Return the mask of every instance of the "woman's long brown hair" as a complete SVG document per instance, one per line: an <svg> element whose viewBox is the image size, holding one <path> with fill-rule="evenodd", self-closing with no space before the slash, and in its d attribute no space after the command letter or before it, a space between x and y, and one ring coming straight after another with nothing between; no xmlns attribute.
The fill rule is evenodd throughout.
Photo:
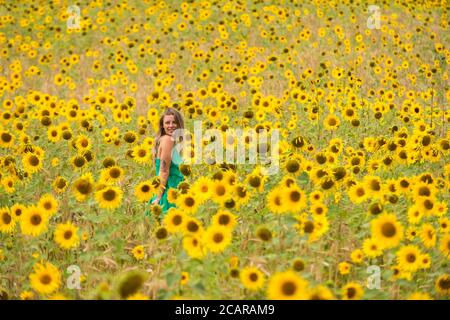
<svg viewBox="0 0 450 320"><path fill-rule="evenodd" d="M164 117L168 115L173 115L176 123L177 125L177 129L184 129L184 121L182 116L179 111L173 108L169 107L164 112L160 118L159 123L159 128L155 138L153 150L153 161L155 161L157 153L157 149L159 145L159 141L162 136L166 135L166 133L164 129Z"/></svg>

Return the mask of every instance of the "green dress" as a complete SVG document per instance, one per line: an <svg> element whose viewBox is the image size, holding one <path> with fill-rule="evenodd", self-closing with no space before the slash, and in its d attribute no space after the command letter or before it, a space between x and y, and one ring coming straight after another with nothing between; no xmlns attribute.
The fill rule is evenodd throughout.
<svg viewBox="0 0 450 320"><path fill-rule="evenodd" d="M168 191L171 187L175 189L179 186L177 185L184 180L184 176L182 174L179 169L179 165L182 161L181 157L174 147L172 153L172 157L167 184L166 183L166 188L158 204L161 206L163 213L163 217L171 207L176 207L176 205L169 202L167 198ZM148 216L150 207L152 202L158 197L155 195L147 202L146 207L145 215ZM160 159L156 157L155 161L156 169L156 174L159 174L160 166Z"/></svg>

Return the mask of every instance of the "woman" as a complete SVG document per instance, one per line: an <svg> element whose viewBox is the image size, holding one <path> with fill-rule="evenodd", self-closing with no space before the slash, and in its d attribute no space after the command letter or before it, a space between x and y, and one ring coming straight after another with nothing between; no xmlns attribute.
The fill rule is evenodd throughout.
<svg viewBox="0 0 450 320"><path fill-rule="evenodd" d="M180 113L176 110L172 108L167 108L161 117L159 123L159 129L156 136L153 151L153 157L156 168L156 173L159 174L160 184L156 195L151 198L147 204L147 208L151 205L160 205L164 215L171 207L175 207L175 204L169 203L167 199L168 189L173 188L177 188L179 183L184 180L184 178L179 169L179 165L181 162L181 157L175 148L176 138L174 135L175 129L184 129L184 122ZM148 215L148 208L145 214Z"/></svg>

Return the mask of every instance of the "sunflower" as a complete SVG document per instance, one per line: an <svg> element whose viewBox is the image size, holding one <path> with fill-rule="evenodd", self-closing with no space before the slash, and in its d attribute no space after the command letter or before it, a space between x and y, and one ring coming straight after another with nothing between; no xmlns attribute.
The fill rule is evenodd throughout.
<svg viewBox="0 0 450 320"><path fill-rule="evenodd" d="M430 293L419 292L415 292L411 294L410 294L407 299L410 300L433 300L433 298L428 294Z"/></svg>
<svg viewBox="0 0 450 320"><path fill-rule="evenodd" d="M124 170L120 167L116 165L104 169L101 171L100 178L99 182L107 184L114 183L115 183L121 180L124 176Z"/></svg>
<svg viewBox="0 0 450 320"><path fill-rule="evenodd" d="M169 188L168 192L167 193L167 199L169 203L176 203L176 202L178 198L180 193L179 190L178 190L174 188Z"/></svg>
<svg viewBox="0 0 450 320"><path fill-rule="evenodd" d="M42 158L37 155L33 153L27 153L23 156L22 161L22 163L25 171L29 173L30 174L35 173L41 170L43 165L42 162Z"/></svg>
<svg viewBox="0 0 450 320"><path fill-rule="evenodd" d="M219 225L224 226L230 229L234 229L233 228L236 224L236 216L228 211L223 210L219 210L212 218L212 223L216 225Z"/></svg>
<svg viewBox="0 0 450 320"><path fill-rule="evenodd" d="M340 123L340 121L338 117L332 114L330 114L324 119L323 124L326 130L334 131L335 130L339 127Z"/></svg>
<svg viewBox="0 0 450 320"><path fill-rule="evenodd" d="M62 133L58 126L50 126L48 129L47 133L48 139L50 142L54 143L58 142L61 138L62 137Z"/></svg>
<svg viewBox="0 0 450 320"><path fill-rule="evenodd" d="M429 223L424 223L422 226L421 230L419 231L419 235L422 242L426 248L432 248L435 246L437 238L436 231L434 227Z"/></svg>
<svg viewBox="0 0 450 320"><path fill-rule="evenodd" d="M419 258L421 253L418 247L413 245L409 245L403 247L397 251L396 256L397 254L397 262L400 269L407 272L414 272L418 270L420 266L420 263Z"/></svg>
<svg viewBox="0 0 450 320"><path fill-rule="evenodd" d="M383 213L376 218L371 221L371 229L372 237L379 241L380 245L384 248L389 248L396 247L400 242L403 237L403 227L394 214L387 213Z"/></svg>
<svg viewBox="0 0 450 320"><path fill-rule="evenodd" d="M229 194L228 185L225 181L219 180L215 180L212 182L211 193L212 200L219 204L222 203L228 198Z"/></svg>
<svg viewBox="0 0 450 320"><path fill-rule="evenodd" d="M409 193L410 190L412 186L411 183L408 178L404 177L398 180L397 183L398 190L405 194Z"/></svg>
<svg viewBox="0 0 450 320"><path fill-rule="evenodd" d="M350 263L344 261L344 262L339 263L338 266L339 273L342 275L346 275L350 273L351 268L351 264L348 264Z"/></svg>
<svg viewBox="0 0 450 320"><path fill-rule="evenodd" d="M20 221L22 233L28 235L37 236L46 231L47 231L48 215L40 208L36 206L31 206L26 209L23 215L22 219Z"/></svg>
<svg viewBox="0 0 450 320"><path fill-rule="evenodd" d="M7 193L12 193L16 191L15 186L16 178L14 178L10 176L5 176L7 177L2 177L0 181L4 189Z"/></svg>
<svg viewBox="0 0 450 320"><path fill-rule="evenodd" d="M416 206L418 205L412 205L408 210L407 214L408 216L408 222L411 224L416 224L420 223L421 220L424 215L422 211Z"/></svg>
<svg viewBox="0 0 450 320"><path fill-rule="evenodd" d="M312 204L309 211L314 216L324 216L327 214L328 210L327 206L322 203L318 202Z"/></svg>
<svg viewBox="0 0 450 320"><path fill-rule="evenodd" d="M74 141L76 149L79 151L83 151L88 150L92 147L92 144L90 140L87 136L83 135L79 135Z"/></svg>
<svg viewBox="0 0 450 320"><path fill-rule="evenodd" d="M444 254L443 255L449 259L450 259L450 234L444 234L442 238L440 244L439 250Z"/></svg>
<svg viewBox="0 0 450 320"><path fill-rule="evenodd" d="M359 264L363 262L364 256L364 254L362 250L360 249L355 249L351 254L351 256L350 256L353 263Z"/></svg>
<svg viewBox="0 0 450 320"><path fill-rule="evenodd" d="M202 234L204 230L201 222L195 218L186 216L183 220L183 230L184 234L189 235L200 235Z"/></svg>
<svg viewBox="0 0 450 320"><path fill-rule="evenodd" d="M264 275L258 268L254 267L246 267L240 271L240 279L245 288L256 291L257 290L261 289L264 285L265 281L265 277Z"/></svg>
<svg viewBox="0 0 450 320"><path fill-rule="evenodd" d="M57 244L62 248L67 250L73 248L77 247L79 243L79 237L77 233L78 229L77 227L70 222L68 222L64 224L58 224L56 227L54 234L54 239Z"/></svg>
<svg viewBox="0 0 450 320"><path fill-rule="evenodd" d="M276 214L281 213L283 213L287 211L287 206L283 204L283 194L280 188L274 188L268 193L267 198L267 205L270 211L271 212Z"/></svg>
<svg viewBox="0 0 450 320"><path fill-rule="evenodd" d="M305 207L306 207L306 196L303 190L301 190L298 186L294 185L295 186L292 186L288 189L283 191L282 198L282 203L284 203L290 212L294 213L298 212Z"/></svg>
<svg viewBox="0 0 450 320"><path fill-rule="evenodd" d="M414 199L416 199L420 197L425 198L434 198L436 193L437 193L437 190L435 186L422 181L420 181L415 184L414 185L412 189L412 195Z"/></svg>
<svg viewBox="0 0 450 320"><path fill-rule="evenodd" d="M267 176L263 176L260 174L261 170L262 169L258 167L250 174L246 177L246 182L253 188L259 192L262 192L264 189L265 180L267 179Z"/></svg>
<svg viewBox="0 0 450 320"><path fill-rule="evenodd" d="M64 300L68 300L68 299L64 294L60 293L55 293L48 297L48 300L57 300L59 301Z"/></svg>
<svg viewBox="0 0 450 320"><path fill-rule="evenodd" d="M318 203L322 203L322 202L324 198L323 192L319 190L315 190L309 194L309 199L311 203L311 204Z"/></svg>
<svg viewBox="0 0 450 320"><path fill-rule="evenodd" d="M75 155L77 156L72 157L70 161L74 170L76 170L83 169L87 163L86 159L81 155Z"/></svg>
<svg viewBox="0 0 450 320"><path fill-rule="evenodd" d="M231 243L232 237L231 231L227 228L223 226L219 225L211 225L206 231L204 235L204 240L207 247L209 251L216 253L224 251L229 244Z"/></svg>
<svg viewBox="0 0 450 320"><path fill-rule="evenodd" d="M293 270L299 272L303 271L305 268L305 264L303 260L298 258L294 259L291 265Z"/></svg>
<svg viewBox="0 0 450 320"><path fill-rule="evenodd" d="M1 208L0 209L0 232L7 233L11 233L13 232L15 228L16 222L15 216L13 215L8 207L3 207Z"/></svg>
<svg viewBox="0 0 450 320"><path fill-rule="evenodd" d="M308 300L335 300L335 297L331 290L325 286L321 285L320 285L308 290Z"/></svg>
<svg viewBox="0 0 450 320"><path fill-rule="evenodd" d="M154 193L154 189L152 187L151 182L149 179L138 184L135 188L135 194L139 202L146 202L151 198Z"/></svg>
<svg viewBox="0 0 450 320"><path fill-rule="evenodd" d="M368 257L371 258L375 258L383 254L382 246L380 245L378 240L371 238L369 238L364 240L362 249L364 254Z"/></svg>
<svg viewBox="0 0 450 320"><path fill-rule="evenodd" d="M14 137L10 132L6 131L0 129L0 148L9 148L13 146L14 144Z"/></svg>
<svg viewBox="0 0 450 320"><path fill-rule="evenodd" d="M192 258L200 259L204 257L207 251L206 248L203 243L200 236L196 235L186 235L183 239L182 243L184 249L188 255Z"/></svg>
<svg viewBox="0 0 450 320"><path fill-rule="evenodd" d="M363 297L364 293L363 287L359 284L355 282L348 282L342 289L342 299L345 300L359 300Z"/></svg>
<svg viewBox="0 0 450 320"><path fill-rule="evenodd" d="M66 189L68 184L66 179L60 176L58 176L58 177L54 179L53 184L52 182L53 190L57 193L63 193Z"/></svg>
<svg viewBox="0 0 450 320"><path fill-rule="evenodd" d="M46 262L45 264L37 263L34 267L34 271L29 277L32 288L39 293L44 294L50 294L56 291L60 287L61 283L61 275L59 271L52 263Z"/></svg>
<svg viewBox="0 0 450 320"><path fill-rule="evenodd" d="M143 246L142 245L138 245L134 247L131 252L136 260L141 260L145 258L145 251Z"/></svg>
<svg viewBox="0 0 450 320"><path fill-rule="evenodd" d="M437 278L435 283L435 287L438 293L444 295L450 295L450 275L447 274L443 274Z"/></svg>
<svg viewBox="0 0 450 320"><path fill-rule="evenodd" d="M421 197L416 199L415 198L415 203L420 211L422 213L426 216L429 216L435 213L437 207L436 204L435 200L432 198L425 198Z"/></svg>
<svg viewBox="0 0 450 320"><path fill-rule="evenodd" d="M99 204L100 208L113 209L118 208L121 204L123 195L123 191L118 187L114 186L108 186L98 191L94 194L96 199Z"/></svg>
<svg viewBox="0 0 450 320"><path fill-rule="evenodd" d="M366 201L369 195L369 191L368 191L363 183L356 183L349 188L348 195L349 197L352 202L358 204L363 202Z"/></svg>
<svg viewBox="0 0 450 320"><path fill-rule="evenodd" d="M448 233L450 230L450 219L446 217L440 217L439 220L439 224L440 228L439 228L441 233Z"/></svg>
<svg viewBox="0 0 450 320"><path fill-rule="evenodd" d="M73 190L76 200L80 202L84 201L94 190L94 181L91 172L84 174L74 182L73 186Z"/></svg>
<svg viewBox="0 0 450 320"><path fill-rule="evenodd" d="M262 226L261 226L257 228L256 233L257 237L264 242L268 242L271 241L273 236L271 231L266 227Z"/></svg>
<svg viewBox="0 0 450 320"><path fill-rule="evenodd" d="M58 201L50 194L44 194L40 199L38 203L38 207L39 207L44 210L44 212L50 217L57 213L58 207Z"/></svg>
<svg viewBox="0 0 450 320"><path fill-rule="evenodd" d="M267 290L267 295L268 299L277 300L303 300L308 298L307 291L308 282L299 276L294 272L290 270L283 272L279 272L275 274L270 278Z"/></svg>
<svg viewBox="0 0 450 320"><path fill-rule="evenodd" d="M184 220L187 218L184 213L180 210L174 208L170 208L168 212L164 217L163 220L163 224L166 228L169 233L175 233L183 230L183 228Z"/></svg>
<svg viewBox="0 0 450 320"><path fill-rule="evenodd" d="M201 202L208 199L210 197L210 193L212 188L212 181L207 177L201 177L195 181L192 186L192 191Z"/></svg>
<svg viewBox="0 0 450 320"><path fill-rule="evenodd" d="M10 208L11 213L15 218L17 221L21 221L19 220L22 219L22 214L25 212L26 208L24 205L17 203Z"/></svg>
<svg viewBox="0 0 450 320"><path fill-rule="evenodd" d="M392 276L392 280L397 280L404 279L410 281L412 278L412 274L409 272L408 272L401 270L399 266L395 265L396 266L391 267L391 269L393 272Z"/></svg>
<svg viewBox="0 0 450 320"><path fill-rule="evenodd" d="M199 204L194 195L190 192L188 192L188 193L180 195L177 199L177 206L185 212L189 214L193 214L197 211Z"/></svg>
<svg viewBox="0 0 450 320"><path fill-rule="evenodd" d="M423 254L421 254L419 258L420 268L423 269L429 269L431 266L431 258L429 254L427 253Z"/></svg>
<svg viewBox="0 0 450 320"><path fill-rule="evenodd" d="M382 185L381 180L379 177L375 176L365 176L363 180L365 186L365 190L368 190L368 196L373 198L380 199L382 195Z"/></svg>
<svg viewBox="0 0 450 320"><path fill-rule="evenodd" d="M237 183L233 186L234 188L235 199L236 197L237 199L237 204L240 205L246 204L250 199L251 196L249 191L245 185L241 183Z"/></svg>
<svg viewBox="0 0 450 320"><path fill-rule="evenodd" d="M20 299L23 300L33 300L34 296L33 292L29 291L24 291L20 293Z"/></svg>
<svg viewBox="0 0 450 320"><path fill-rule="evenodd" d="M151 157L151 152L150 152L148 147L147 146L137 145L132 149L132 153L133 160L140 164L149 164Z"/></svg>
<svg viewBox="0 0 450 320"><path fill-rule="evenodd" d="M301 172L301 161L300 161L297 159L289 159L285 164L285 170L289 173L295 175L299 175Z"/></svg>

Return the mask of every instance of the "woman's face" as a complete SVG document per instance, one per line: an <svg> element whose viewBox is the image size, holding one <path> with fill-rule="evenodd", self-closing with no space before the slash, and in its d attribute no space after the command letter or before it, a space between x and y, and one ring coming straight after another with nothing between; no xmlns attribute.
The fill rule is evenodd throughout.
<svg viewBox="0 0 450 320"><path fill-rule="evenodd" d="M163 126L165 133L171 136L172 136L173 133L176 128L177 130L177 124L175 121L175 117L172 115L165 115L163 119Z"/></svg>

